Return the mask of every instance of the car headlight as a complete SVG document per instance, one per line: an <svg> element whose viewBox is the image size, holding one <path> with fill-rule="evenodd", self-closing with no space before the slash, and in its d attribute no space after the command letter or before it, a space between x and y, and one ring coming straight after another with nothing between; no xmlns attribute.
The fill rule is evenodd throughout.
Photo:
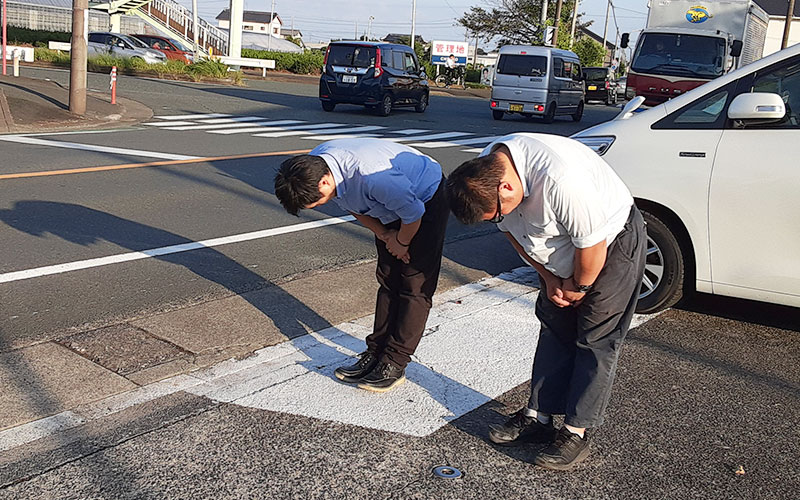
<svg viewBox="0 0 800 500"><path fill-rule="evenodd" d="M611 146L615 140L615 136L599 136L597 137L572 137L576 140L587 146L599 155L602 156Z"/></svg>

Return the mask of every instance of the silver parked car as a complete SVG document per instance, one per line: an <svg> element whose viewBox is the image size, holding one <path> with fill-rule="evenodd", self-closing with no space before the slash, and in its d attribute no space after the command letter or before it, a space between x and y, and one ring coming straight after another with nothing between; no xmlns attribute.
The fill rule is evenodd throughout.
<svg viewBox="0 0 800 500"><path fill-rule="evenodd" d="M166 61L166 55L162 52L150 48L142 42L132 37L123 34L103 32L91 32L89 36L88 51L89 55L109 55L114 57L127 58L138 58L149 64L162 63Z"/></svg>

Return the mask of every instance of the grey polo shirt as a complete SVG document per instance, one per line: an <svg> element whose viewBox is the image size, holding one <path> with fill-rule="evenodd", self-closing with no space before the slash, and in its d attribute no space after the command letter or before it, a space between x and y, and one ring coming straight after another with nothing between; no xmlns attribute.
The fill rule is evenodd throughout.
<svg viewBox="0 0 800 500"><path fill-rule="evenodd" d="M486 148L480 156L490 155L501 143L508 148L523 186L523 200L517 208L506 216L498 226L503 231L511 233L529 256L558 277L567 278L573 275L575 248L588 248L605 240L607 247L623 229L633 204L633 199L628 189L608 164L588 147L572 139L560 136L544 134L518 133L501 137Z"/></svg>
<svg viewBox="0 0 800 500"><path fill-rule="evenodd" d="M410 147L382 139L362 138L333 140L317 146L308 154L322 157L332 173L336 186L336 195L334 200L343 210L373 217L386 224L400 219L404 224L418 221L425 212L424 204L433 197L442 179L442 167L431 158Z"/></svg>

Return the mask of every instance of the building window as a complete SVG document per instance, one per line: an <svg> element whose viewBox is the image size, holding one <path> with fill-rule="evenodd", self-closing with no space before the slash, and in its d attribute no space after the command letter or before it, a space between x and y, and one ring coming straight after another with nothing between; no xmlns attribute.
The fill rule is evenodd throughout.
<svg viewBox="0 0 800 500"><path fill-rule="evenodd" d="M251 25L243 25L243 30L253 31L253 26Z"/></svg>

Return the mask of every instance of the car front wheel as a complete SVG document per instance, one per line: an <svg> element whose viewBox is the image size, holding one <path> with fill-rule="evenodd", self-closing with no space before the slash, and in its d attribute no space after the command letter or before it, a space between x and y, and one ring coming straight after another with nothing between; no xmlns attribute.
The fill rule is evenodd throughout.
<svg viewBox="0 0 800 500"><path fill-rule="evenodd" d="M656 216L642 209L642 214L646 224L647 240L647 245L644 276L641 285L639 299L636 310L640 313L653 313L671 307L683 297L685 269L685 259L678 239L669 226Z"/></svg>
<svg viewBox="0 0 800 500"><path fill-rule="evenodd" d="M377 107L377 111L378 115L383 116L387 116L391 113L393 105L393 101L391 95L387 94L383 98L381 102Z"/></svg>
<svg viewBox="0 0 800 500"><path fill-rule="evenodd" d="M419 113L423 113L427 109L428 105L429 98L427 93L425 94L424 94L420 97L419 101L415 107L415 111Z"/></svg>

